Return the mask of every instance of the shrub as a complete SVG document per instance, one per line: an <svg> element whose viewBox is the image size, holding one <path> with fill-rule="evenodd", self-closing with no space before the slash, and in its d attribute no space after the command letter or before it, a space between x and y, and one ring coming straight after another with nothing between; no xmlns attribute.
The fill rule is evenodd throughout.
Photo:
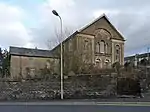
<svg viewBox="0 0 150 112"><path fill-rule="evenodd" d="M126 78L119 78L117 81L117 94L120 95L132 95L139 96L141 94L141 90L140 83L138 79Z"/></svg>

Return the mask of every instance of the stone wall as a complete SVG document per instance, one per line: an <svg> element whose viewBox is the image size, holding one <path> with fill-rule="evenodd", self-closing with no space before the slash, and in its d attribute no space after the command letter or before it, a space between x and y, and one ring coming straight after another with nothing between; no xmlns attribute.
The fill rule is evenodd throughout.
<svg viewBox="0 0 150 112"><path fill-rule="evenodd" d="M55 83L49 83L39 82L41 83L37 82L8 82L2 83L1 81L0 85L1 90L0 95L1 93L0 98L0 100L24 100L22 101L32 100L47 99L56 98L57 100L57 93L59 93L59 87L58 89L59 85L58 87L59 84Z"/></svg>
<svg viewBox="0 0 150 112"><path fill-rule="evenodd" d="M35 80L14 81L10 81L2 80L0 82L0 100L2 101L6 100L11 101L19 100L20 101L24 101L41 100L45 100L60 99L60 85L59 78L60 80L59 76L57 79L53 80L50 79L46 81L44 80ZM66 99L83 98L87 99L88 98L92 98L109 97L113 95L114 96L115 94L113 88L114 90L114 86L112 87L110 87L111 83L111 81L109 77L101 78L103 77L97 76L73 76L65 79L64 80L64 98Z"/></svg>
<svg viewBox="0 0 150 112"><path fill-rule="evenodd" d="M116 79L115 77L108 75L85 75L79 74L81 75L69 76L65 76L64 79L64 98L67 99L82 99L109 98L116 98L118 93L118 95L140 95L139 91L141 89L137 89L138 91L132 91L134 87L134 89L138 88L134 82L135 81L129 81L125 79L125 82L124 79L120 82L119 78ZM5 80L7 79L0 80L0 101L35 101L60 99L60 77L50 77L44 79L38 78L14 81L10 80Z"/></svg>

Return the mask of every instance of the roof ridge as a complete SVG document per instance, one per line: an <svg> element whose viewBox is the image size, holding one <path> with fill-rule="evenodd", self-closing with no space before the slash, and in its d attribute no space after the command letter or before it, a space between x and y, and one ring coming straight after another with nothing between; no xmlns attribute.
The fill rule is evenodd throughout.
<svg viewBox="0 0 150 112"><path fill-rule="evenodd" d="M52 50L41 49L35 48L31 48L21 47L11 46L8 48L12 49L11 48L23 49L30 50L37 50L46 51L50 51Z"/></svg>
<svg viewBox="0 0 150 112"><path fill-rule="evenodd" d="M108 19L106 15L105 14L104 12L103 14L102 14L98 17L84 26L80 29L78 30L79 32L83 31L83 30L97 21L103 17L106 17Z"/></svg>
<svg viewBox="0 0 150 112"><path fill-rule="evenodd" d="M52 53L51 50L47 50L37 49L33 49L27 48L10 46L10 47L9 51L10 55L25 56L34 57L47 57L45 58L50 57L55 57L53 58L57 57L56 58L58 57Z"/></svg>

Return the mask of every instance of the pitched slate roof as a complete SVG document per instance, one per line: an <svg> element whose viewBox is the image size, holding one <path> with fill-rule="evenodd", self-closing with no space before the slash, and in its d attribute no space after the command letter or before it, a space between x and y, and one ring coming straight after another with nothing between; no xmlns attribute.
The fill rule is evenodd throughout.
<svg viewBox="0 0 150 112"><path fill-rule="evenodd" d="M57 56L56 56L51 53L51 51L47 50L36 49L32 49L20 47L14 47L10 46L10 52L9 50L10 54L11 55L24 56L33 57L39 57L52 58L50 57L54 58L57 58Z"/></svg>

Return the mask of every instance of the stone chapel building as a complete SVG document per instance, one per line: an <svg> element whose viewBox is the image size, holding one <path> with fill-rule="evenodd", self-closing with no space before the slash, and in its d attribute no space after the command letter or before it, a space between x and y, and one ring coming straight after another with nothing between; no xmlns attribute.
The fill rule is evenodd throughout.
<svg viewBox="0 0 150 112"><path fill-rule="evenodd" d="M82 66L86 64L92 64L97 67L101 69L106 68L110 68L113 63L118 62L122 65L124 64L124 42L125 42L124 38L111 23L105 14L104 14L83 28L75 32L69 37L65 40L63 42L64 70L66 70L68 72L71 70L76 71L79 66ZM59 53L60 49L60 45L58 45L51 51L53 52L59 56L61 55Z"/></svg>

